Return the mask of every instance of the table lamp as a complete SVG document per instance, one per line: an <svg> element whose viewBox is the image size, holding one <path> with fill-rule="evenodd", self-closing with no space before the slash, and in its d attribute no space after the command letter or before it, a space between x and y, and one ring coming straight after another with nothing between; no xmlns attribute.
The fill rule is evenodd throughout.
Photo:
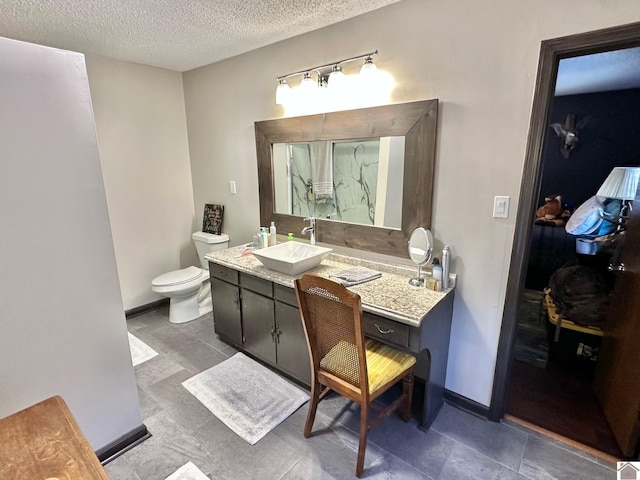
<svg viewBox="0 0 640 480"><path fill-rule="evenodd" d="M632 203L635 198L640 178L640 167L614 167L613 169L597 192L597 196L612 199L616 199L621 201L621 208L618 217L614 222L618 225L619 230L631 211Z"/></svg>

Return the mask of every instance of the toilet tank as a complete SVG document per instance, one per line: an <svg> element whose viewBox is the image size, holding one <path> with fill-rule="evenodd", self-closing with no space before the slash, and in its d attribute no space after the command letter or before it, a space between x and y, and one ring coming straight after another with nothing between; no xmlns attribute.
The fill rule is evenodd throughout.
<svg viewBox="0 0 640 480"><path fill-rule="evenodd" d="M226 249L228 248L229 236L223 233L219 235L212 234L204 232L196 232L192 234L192 238L196 246L202 268L209 269L208 261L204 258L206 254L215 251Z"/></svg>

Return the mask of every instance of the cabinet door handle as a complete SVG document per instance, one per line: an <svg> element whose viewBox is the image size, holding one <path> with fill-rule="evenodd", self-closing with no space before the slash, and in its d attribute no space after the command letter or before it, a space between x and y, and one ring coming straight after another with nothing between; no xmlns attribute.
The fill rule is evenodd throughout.
<svg viewBox="0 0 640 480"><path fill-rule="evenodd" d="M279 338L282 332L281 331L278 326L275 332L276 345L277 344L279 344Z"/></svg>
<svg viewBox="0 0 640 480"><path fill-rule="evenodd" d="M394 329L382 330L380 326L378 324L374 324L374 325L377 329L379 333L384 334L390 334L394 333L395 330Z"/></svg>

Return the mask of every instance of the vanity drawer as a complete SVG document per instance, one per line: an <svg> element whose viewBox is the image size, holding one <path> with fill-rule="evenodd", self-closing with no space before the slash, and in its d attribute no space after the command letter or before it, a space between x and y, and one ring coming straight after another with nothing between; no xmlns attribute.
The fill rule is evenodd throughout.
<svg viewBox="0 0 640 480"><path fill-rule="evenodd" d="M391 343L406 348L409 344L409 326L367 312L363 312L363 324L365 335L382 341L386 343Z"/></svg>
<svg viewBox="0 0 640 480"><path fill-rule="evenodd" d="M274 298L286 304L296 307L298 307L297 298L294 289L277 284L274 284Z"/></svg>
<svg viewBox="0 0 640 480"><path fill-rule="evenodd" d="M232 284L238 285L238 271L209 261L209 267L210 277L214 277Z"/></svg>
<svg viewBox="0 0 640 480"><path fill-rule="evenodd" d="M252 275L247 274L241 271L239 275L240 281L240 286L254 292L273 299L273 282L259 278Z"/></svg>

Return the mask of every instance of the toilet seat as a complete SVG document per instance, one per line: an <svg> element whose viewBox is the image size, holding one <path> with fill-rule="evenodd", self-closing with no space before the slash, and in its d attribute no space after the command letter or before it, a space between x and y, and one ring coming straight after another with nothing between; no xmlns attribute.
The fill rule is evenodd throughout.
<svg viewBox="0 0 640 480"><path fill-rule="evenodd" d="M203 273L204 273L202 269L194 266L191 266L186 268L166 273L155 278L152 282L152 287L169 288L187 284L197 280L202 282Z"/></svg>

